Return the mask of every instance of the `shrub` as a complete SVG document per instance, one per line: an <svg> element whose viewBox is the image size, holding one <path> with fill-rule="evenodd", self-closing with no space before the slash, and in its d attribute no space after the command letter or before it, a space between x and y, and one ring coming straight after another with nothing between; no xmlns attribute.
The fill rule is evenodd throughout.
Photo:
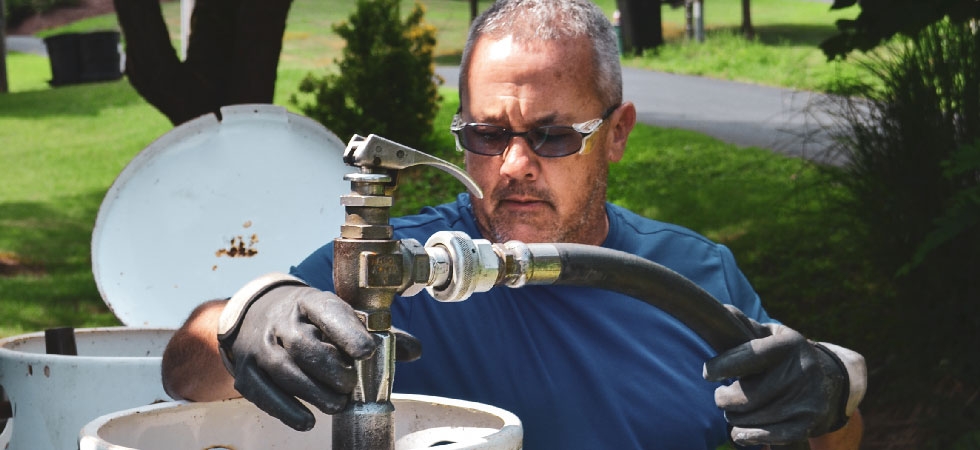
<svg viewBox="0 0 980 450"><path fill-rule="evenodd" d="M434 27L423 23L424 9L419 3L403 21L400 17L399 0L359 0L355 11L347 21L332 27L347 43L337 64L339 73L319 77L309 74L300 84L299 91L313 96L312 102L303 103L294 95L291 100L307 115L319 121L345 140L355 133L364 135L372 133L421 150L424 139L432 133L433 121L440 99L437 88L433 64L433 52L436 41Z"/></svg>
<svg viewBox="0 0 980 450"><path fill-rule="evenodd" d="M852 85L842 111L845 124L838 134L840 151L849 162L836 178L851 194L842 206L854 219L873 268L894 287L872 327L881 329L874 337L876 351L870 357L873 393L910 406L919 417L933 417L909 428L908 421L893 431L917 430L920 448L927 442L939 448L949 448L957 438L966 439L980 417L979 385L980 373L975 355L980 337L980 190L980 36L970 24L942 21L927 28L911 38L892 45L884 55L866 63L882 82L879 87Z"/></svg>

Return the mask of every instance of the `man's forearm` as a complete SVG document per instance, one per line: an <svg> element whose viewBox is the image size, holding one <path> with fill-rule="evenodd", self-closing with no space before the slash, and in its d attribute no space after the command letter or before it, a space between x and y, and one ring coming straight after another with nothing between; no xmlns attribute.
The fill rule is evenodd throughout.
<svg viewBox="0 0 980 450"><path fill-rule="evenodd" d="M824 435L809 439L811 450L855 450L859 449L861 440L863 435L863 420L858 409L849 419L845 426L838 430Z"/></svg>
<svg viewBox="0 0 980 450"><path fill-rule="evenodd" d="M195 309L187 320L170 341L163 355L162 372L164 388L172 397L195 401L207 401L237 397L240 396L234 388L234 380L225 368L219 354L216 333L216 323L227 301L219 300L204 303Z"/></svg>

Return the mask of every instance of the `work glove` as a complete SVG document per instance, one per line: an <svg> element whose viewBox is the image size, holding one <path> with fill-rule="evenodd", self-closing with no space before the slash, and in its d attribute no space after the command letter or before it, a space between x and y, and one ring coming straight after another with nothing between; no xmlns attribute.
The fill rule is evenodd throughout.
<svg viewBox="0 0 980 450"><path fill-rule="evenodd" d="M303 431L311 429L315 423L314 415L298 399L305 401L327 414L334 414L344 409L357 382L354 361L369 358L376 348L375 340L349 305L332 293L297 284L276 286L251 301L240 315L238 328L229 333L218 333L226 365L235 379L235 389L258 407L296 430ZM392 329L395 338L396 358L401 361L415 360L421 356L421 343L412 336L400 330Z"/></svg>
<svg viewBox="0 0 980 450"><path fill-rule="evenodd" d="M704 364L704 379L711 381L721 381L732 378L739 378L733 384L715 389L715 403L724 411L727 421L732 425L731 436L734 442L740 445L788 444L798 442L839 429L845 424L851 411L846 411L851 391L848 368L835 353L822 345L811 342L789 327L777 324L759 324L731 305L724 305L753 332L755 339L724 352ZM855 356L859 366L857 377L865 377L863 358L852 351L841 349ZM863 396L864 379L860 379L861 391L858 395Z"/></svg>

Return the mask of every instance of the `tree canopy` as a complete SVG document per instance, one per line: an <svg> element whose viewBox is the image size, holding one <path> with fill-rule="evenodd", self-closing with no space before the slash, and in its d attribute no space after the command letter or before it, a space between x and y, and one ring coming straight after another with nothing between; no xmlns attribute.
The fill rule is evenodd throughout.
<svg viewBox="0 0 980 450"><path fill-rule="evenodd" d="M843 9L859 3L861 10L856 19L842 19L837 21L838 33L819 45L829 59L845 58L848 53L854 50L868 51L896 34L912 36L931 24L948 17L955 24L980 17L980 0L859 0L835 0L830 9Z"/></svg>

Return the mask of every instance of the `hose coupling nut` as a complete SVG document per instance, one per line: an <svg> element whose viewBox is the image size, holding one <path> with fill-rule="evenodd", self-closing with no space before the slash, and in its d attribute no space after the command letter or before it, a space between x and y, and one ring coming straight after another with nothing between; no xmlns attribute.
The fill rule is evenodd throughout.
<svg viewBox="0 0 980 450"><path fill-rule="evenodd" d="M463 301L476 292L485 292L492 288L496 282L501 267L500 260L491 243L484 239L473 239L464 233L453 231L441 231L432 235L425 244L426 249L442 247L448 253L451 264L451 269L445 282L431 285L426 288L432 297L440 301L447 302Z"/></svg>

